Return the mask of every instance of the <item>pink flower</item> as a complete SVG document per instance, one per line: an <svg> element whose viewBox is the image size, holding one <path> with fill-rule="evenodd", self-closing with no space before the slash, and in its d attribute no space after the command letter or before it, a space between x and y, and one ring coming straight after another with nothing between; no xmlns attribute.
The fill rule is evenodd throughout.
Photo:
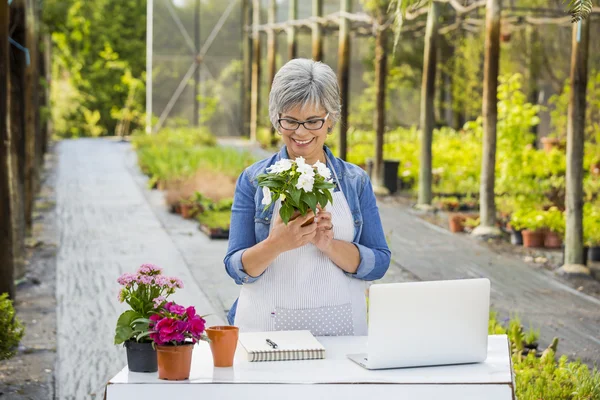
<svg viewBox="0 0 600 400"><path fill-rule="evenodd" d="M162 268L159 267L153 264L143 264L137 271L138 274L147 275L158 275L162 273Z"/></svg>
<svg viewBox="0 0 600 400"><path fill-rule="evenodd" d="M179 305L173 303L169 306L168 311L174 314L181 315L182 315L186 314L186 310L183 306Z"/></svg>
<svg viewBox="0 0 600 400"><path fill-rule="evenodd" d="M153 281L153 277L148 275L138 275L136 279L136 280L138 284L151 285Z"/></svg>
<svg viewBox="0 0 600 400"><path fill-rule="evenodd" d="M162 275L158 275L154 277L155 284L161 288L170 287L170 278L167 277Z"/></svg>
<svg viewBox="0 0 600 400"><path fill-rule="evenodd" d="M189 323L190 327L189 329L194 339L199 339L204 331L205 329L205 321L203 318L196 316L195 318L191 319Z"/></svg>
<svg viewBox="0 0 600 400"><path fill-rule="evenodd" d="M153 299L154 306L155 308L159 308L161 304L163 304L166 300L167 299L163 296L159 296Z"/></svg>
<svg viewBox="0 0 600 400"><path fill-rule="evenodd" d="M121 285L126 286L130 286L136 279L136 275L131 273L123 273L117 280L117 282Z"/></svg>
<svg viewBox="0 0 600 400"><path fill-rule="evenodd" d="M187 310L185 310L188 320L190 320L196 316L196 312L194 307L192 306L189 307L185 309Z"/></svg>

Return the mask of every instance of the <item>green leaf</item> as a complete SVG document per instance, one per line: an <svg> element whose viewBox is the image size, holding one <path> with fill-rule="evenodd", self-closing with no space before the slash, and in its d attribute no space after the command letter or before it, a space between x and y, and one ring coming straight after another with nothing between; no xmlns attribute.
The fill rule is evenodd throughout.
<svg viewBox="0 0 600 400"><path fill-rule="evenodd" d="M118 326L116 329L115 333L114 344L120 344L126 341L131 339L133 335L133 329L129 326Z"/></svg>
<svg viewBox="0 0 600 400"><path fill-rule="evenodd" d="M311 192L307 192L309 193L304 193L302 197L302 201L306 203L313 211L316 211L317 199L315 194Z"/></svg>
<svg viewBox="0 0 600 400"><path fill-rule="evenodd" d="M302 191L294 186L291 186L289 192L294 204L297 205L301 204L300 203L300 199L302 194Z"/></svg>
<svg viewBox="0 0 600 400"><path fill-rule="evenodd" d="M287 202L283 202L281 207L280 210L280 215L285 224L287 225L294 211L293 207L288 203Z"/></svg>
<svg viewBox="0 0 600 400"><path fill-rule="evenodd" d="M281 182L276 181L272 180L265 180L258 185L262 187L274 188L278 188L282 186Z"/></svg>
<svg viewBox="0 0 600 400"><path fill-rule="evenodd" d="M325 190L327 191L324 191L324 193L330 203L333 204L333 200L331 192L329 190Z"/></svg>

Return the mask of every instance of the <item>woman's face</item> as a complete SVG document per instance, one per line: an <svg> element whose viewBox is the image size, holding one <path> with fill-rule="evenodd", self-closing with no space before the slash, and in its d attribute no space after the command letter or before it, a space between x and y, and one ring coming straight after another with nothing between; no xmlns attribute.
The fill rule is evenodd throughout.
<svg viewBox="0 0 600 400"><path fill-rule="evenodd" d="M311 106L297 106L286 111L280 115L280 119L277 130L281 133L283 141L287 148L290 158L304 157L308 161L313 163L322 158L323 152L323 146L327 137L328 130L331 126L331 121L325 110ZM307 122L303 125L300 125L294 130L296 122Z"/></svg>

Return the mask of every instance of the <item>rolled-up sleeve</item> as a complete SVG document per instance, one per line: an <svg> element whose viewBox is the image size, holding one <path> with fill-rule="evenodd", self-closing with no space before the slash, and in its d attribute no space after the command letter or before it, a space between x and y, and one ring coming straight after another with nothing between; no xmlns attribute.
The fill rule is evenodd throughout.
<svg viewBox="0 0 600 400"><path fill-rule="evenodd" d="M366 181L362 191L359 195L359 200L363 223L362 232L358 241L353 243L358 248L360 256L360 263L356 272L349 275L355 278L370 281L382 278L389 268L391 258L391 254L384 233L377 205L376 200L370 180L365 177Z"/></svg>
<svg viewBox="0 0 600 400"><path fill-rule="evenodd" d="M232 208L229 239L227 253L224 259L225 268L229 276L234 279L236 284L251 283L258 279L247 274L244 270L242 262L242 256L245 250L255 245L256 243L254 224L254 215L255 209L254 198L255 190L245 170L239 177L237 181Z"/></svg>

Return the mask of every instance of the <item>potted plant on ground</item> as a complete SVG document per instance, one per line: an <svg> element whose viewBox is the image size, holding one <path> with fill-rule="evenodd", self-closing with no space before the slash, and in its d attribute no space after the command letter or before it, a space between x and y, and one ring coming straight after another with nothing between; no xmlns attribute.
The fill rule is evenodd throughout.
<svg viewBox="0 0 600 400"><path fill-rule="evenodd" d="M174 293L177 288L183 288L183 283L178 278L164 276L160 267L150 264L144 264L134 273L126 273L120 276L117 281L122 287L118 296L119 301L127 303L131 308L120 315L117 322L114 340L114 344L124 344L127 350L128 369L133 372L156 372L157 368L156 353L149 335L149 318L154 311L162 306L170 295Z"/></svg>
<svg viewBox="0 0 600 400"><path fill-rule="evenodd" d="M590 248L587 252L588 260L596 262L600 261L600 205L586 203L584 207L584 219L583 223L584 239L584 243Z"/></svg>
<svg viewBox="0 0 600 400"><path fill-rule="evenodd" d="M205 333L205 320L200 316L196 314L195 308L191 306L186 308L169 301L149 318L150 337L156 346L158 365L158 379L173 380L184 380L189 378L191 367L193 347L199 340L210 341Z"/></svg>
<svg viewBox="0 0 600 400"><path fill-rule="evenodd" d="M562 245L562 239L565 233L565 217L563 212L556 207L551 207L541 215L543 215L544 237L544 247L549 248L560 248Z"/></svg>
<svg viewBox="0 0 600 400"><path fill-rule="evenodd" d="M528 248L543 247L544 245L544 231L542 230L544 218L542 212L535 210L530 210L522 209L524 210L519 210L514 213L511 219L511 226L515 229L522 229L523 245Z"/></svg>
<svg viewBox="0 0 600 400"><path fill-rule="evenodd" d="M511 214L510 221L507 225L510 231L511 237L510 241L514 245L523 245L523 237L522 232L525 228L527 215L529 211L523 209L519 209Z"/></svg>
<svg viewBox="0 0 600 400"><path fill-rule="evenodd" d="M310 210L316 215L318 207L325 208L328 203L333 203L332 193L335 186L333 182L331 172L326 165L318 161L313 165L307 164L302 156L295 159L297 160L282 159L266 169L267 173L258 176L258 185L262 187L263 195L262 203L267 209L278 200L281 200L280 215L285 224L301 215L305 216ZM305 225L312 223L310 219Z"/></svg>

